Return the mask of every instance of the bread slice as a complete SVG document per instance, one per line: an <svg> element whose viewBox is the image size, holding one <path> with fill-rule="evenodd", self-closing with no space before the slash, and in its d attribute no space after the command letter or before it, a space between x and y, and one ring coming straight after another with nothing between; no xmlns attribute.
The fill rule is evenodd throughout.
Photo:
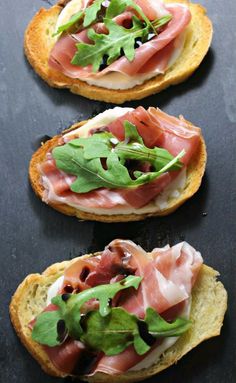
<svg viewBox="0 0 236 383"><path fill-rule="evenodd" d="M153 216L163 216L168 215L173 212L187 200L195 194L199 188L205 171L207 156L205 142L201 134L199 148L191 160L187 168L187 178L185 187L178 197L169 199L167 208L160 210L157 206L155 211L143 214L138 213L126 214L103 215L94 213L86 212L62 203L49 202L49 205L60 212L68 215L75 216L80 219L85 220L90 220L104 222L119 222L138 221ZM58 135L49 140L45 143L33 154L29 168L29 176L32 187L37 195L43 200L44 187L41 183L41 177L38 165L42 163L46 158L47 152L51 150L57 145L61 135ZM69 131L79 128L87 122L83 121L72 126Z"/></svg>
<svg viewBox="0 0 236 383"><path fill-rule="evenodd" d="M24 43L25 53L30 63L39 76L43 78L50 86L58 88L68 88L73 93L81 95L90 99L103 101L111 103L121 104L127 101L141 99L152 94L157 93L171 85L180 83L187 79L199 66L207 52L211 43L213 30L211 22L206 15L206 11L201 5L189 3L189 0L176 0L180 3L188 4L192 15L192 19L190 24L187 28L186 42L183 50L180 56L174 64L168 69L164 75L159 75L151 79L146 81L142 84L126 90L112 90L90 85L77 79L72 79L56 70L49 68L48 63L49 54L56 40L52 36L55 29L56 21L61 10L64 2L62 1L49 9L41 8L31 21L26 29ZM164 0L167 2L176 2L173 0Z"/></svg>
<svg viewBox="0 0 236 383"><path fill-rule="evenodd" d="M82 379L94 383L102 383L106 382L113 383L121 383L139 381L147 378L167 368L178 361L184 355L203 341L220 334L224 316L227 306L227 293L222 283L217 280L218 272L204 264L192 292L192 302L190 318L193 324L190 330L180 337L176 343L168 349L154 365L147 369L143 369L139 371L131 371L118 376L112 376L101 373L98 373L91 377L82 377ZM11 301L10 308L10 314L11 320L16 331L22 342L35 359L38 361L45 372L51 375L59 377L65 377L64 373L55 368L41 346L31 339L31 331L28 326L28 323L43 310L46 305L47 293L48 289L64 272L65 269L79 258L75 259L54 264L48 268L41 274L32 274L26 277L24 281L18 287ZM93 255L86 255L82 257L89 257Z"/></svg>

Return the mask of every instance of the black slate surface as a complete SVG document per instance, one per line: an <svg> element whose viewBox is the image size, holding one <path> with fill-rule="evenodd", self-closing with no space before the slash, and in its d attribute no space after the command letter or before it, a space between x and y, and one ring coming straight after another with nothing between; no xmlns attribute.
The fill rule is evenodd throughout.
<svg viewBox="0 0 236 383"><path fill-rule="evenodd" d="M198 71L186 82L140 102L144 106L157 105L173 115L183 114L189 120L202 127L208 149L208 165L201 189L190 201L169 217L150 219L144 222L125 224L107 224L88 222L79 222L74 218L66 217L46 206L37 199L29 186L27 174L30 157L39 144L41 137L46 134L53 136L74 122L102 111L111 106L104 103L92 102L63 90L51 89L36 75L24 57L22 47L24 30L29 20L40 7L49 7L52 2L45 0L0 1L1 24L0 67L1 180L0 187L1 221L1 260L0 273L1 277L0 350L0 381L11 383L58 383L63 381L45 375L20 343L11 326L8 315L8 306L11 296L26 274L43 271L49 264L87 252L102 249L111 240L117 237L130 238L147 249L186 240L201 251L206 262L220 271L222 280L229 293L229 305L221 336L204 343L190 353L175 366L148 381L167 383L173 382L194 383L235 383L236 371L235 291L236 209L236 153L236 91L235 87L236 73L235 25L236 19L236 0L224 2L220 0L202 0L214 24L214 37L212 47ZM139 102L132 102L127 105L137 106Z"/></svg>

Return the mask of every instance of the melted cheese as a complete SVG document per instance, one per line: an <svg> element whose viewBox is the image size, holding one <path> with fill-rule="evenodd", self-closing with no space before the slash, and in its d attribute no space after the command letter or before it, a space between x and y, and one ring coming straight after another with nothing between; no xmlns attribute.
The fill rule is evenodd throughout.
<svg viewBox="0 0 236 383"><path fill-rule="evenodd" d="M122 116L128 112L135 110L132 108L114 107L116 108L111 109L107 109L107 110L97 115L82 126L64 135L63 137L66 142L66 138L72 136L77 135L80 137L86 137L89 135L89 131L92 129L101 127L105 126L109 124L116 119Z"/></svg>
<svg viewBox="0 0 236 383"><path fill-rule="evenodd" d="M48 306L51 302L52 298L53 298L57 295L59 291L62 287L64 279L64 276L60 276L49 288L47 294L46 306Z"/></svg>
<svg viewBox="0 0 236 383"><path fill-rule="evenodd" d="M81 10L82 6L82 0L70 0L67 4L62 10L59 15L55 26L55 32L57 32L58 28L63 25L67 23L71 18L72 16ZM59 35L61 34L57 35L57 39L61 36Z"/></svg>

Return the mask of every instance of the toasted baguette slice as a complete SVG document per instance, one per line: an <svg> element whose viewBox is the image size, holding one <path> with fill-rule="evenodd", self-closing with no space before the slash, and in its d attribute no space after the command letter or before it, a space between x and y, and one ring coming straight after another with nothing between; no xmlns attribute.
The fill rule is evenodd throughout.
<svg viewBox="0 0 236 383"><path fill-rule="evenodd" d="M49 202L49 205L60 212L68 215L75 216L80 219L85 220L90 220L104 222L119 222L138 221L153 216L163 216L168 215L173 212L187 200L195 194L199 188L205 171L207 156L205 143L201 134L200 139L200 146L187 167L187 178L185 187L178 197L169 199L167 208L160 210L158 206L151 212L140 214L137 208L134 214L110 214L108 215L96 214L94 208L94 212L86 212L62 203ZM44 188L41 182L41 177L39 169L39 165L46 159L47 152L52 150L57 145L61 135L58 135L49 140L45 143L33 154L29 168L29 176L32 187L37 195L42 199L43 199ZM72 126L68 131L72 131L84 125L87 121L83 121Z"/></svg>
<svg viewBox="0 0 236 383"><path fill-rule="evenodd" d="M187 79L199 66L207 52L211 43L213 30L211 22L206 15L206 11L201 5L189 3L189 0L176 0L180 3L188 4L192 15L192 19L190 24L187 28L187 34L184 48L180 56L174 64L168 69L164 75L159 75L151 79L146 81L141 85L125 90L112 90L90 85L78 79L72 79L58 71L49 68L48 61L51 50L55 42L52 36L55 30L56 21L64 3L69 1L62 1L49 9L41 8L31 21L28 26L25 33L24 45L25 53L30 63L39 76L43 78L50 86L58 88L68 88L72 92L91 99L120 104L130 100L137 100L161 91L171 85L180 83ZM166 0L166 2L176 2L173 0Z"/></svg>
<svg viewBox="0 0 236 383"><path fill-rule="evenodd" d="M161 358L154 365L149 368L130 372L117 376L110 376L102 373L98 373L91 377L83 377L81 378L93 383L106 382L132 382L142 380L163 370L175 363L183 356L193 348L206 339L219 335L222 325L224 316L227 306L227 293L222 283L217 280L218 272L203 264L200 274L192 292L192 302L190 318L193 324L190 330L179 338L177 342L165 352ZM24 281L18 287L12 299L10 306L10 314L11 320L16 331L22 342L35 359L38 361L45 372L51 375L64 378L65 374L54 367L40 344L34 342L31 338L31 331L28 326L28 323L43 310L46 305L47 293L48 289L64 272L66 268L79 258L76 258L72 260L54 264L48 268L41 274L32 274L26 277ZM93 256L91 255L86 255L82 258Z"/></svg>

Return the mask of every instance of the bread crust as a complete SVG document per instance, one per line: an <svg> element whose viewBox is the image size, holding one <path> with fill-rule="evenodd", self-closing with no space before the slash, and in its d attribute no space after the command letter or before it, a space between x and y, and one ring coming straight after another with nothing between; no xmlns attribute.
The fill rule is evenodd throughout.
<svg viewBox="0 0 236 383"><path fill-rule="evenodd" d="M77 79L72 79L56 70L49 68L48 63L49 54L54 44L54 39L51 37L54 30L57 18L62 8L62 4L59 3L49 9L41 8L30 22L25 32L24 45L25 53L30 63L39 76L47 82L50 86L58 88L67 88L73 93L81 95L90 99L103 101L111 103L121 104L127 101L141 99L155 93L157 93L172 85L180 83L187 79L199 66L206 54L211 43L213 31L212 23L206 15L206 9L198 4L193 4L186 0L178 0L179 3L188 4L192 15L192 19L187 29L187 34L184 48L180 56L174 64L168 69L164 75L159 75L151 79L146 81L142 84L126 90L112 90L90 85ZM166 0L166 2L175 2L172 0Z"/></svg>
<svg viewBox="0 0 236 383"><path fill-rule="evenodd" d="M118 383L139 381L147 378L167 368L178 361L184 355L203 341L209 338L219 335L222 327L224 315L227 308L227 293L222 283L217 280L218 272L203 264L200 274L192 292L192 302L190 318L193 324L190 330L179 338L177 342L165 352L158 362L149 368L138 371L127 372L118 376L112 376L102 373L98 373L90 377L81 376L80 379L93 383ZM41 345L33 341L31 337L31 331L28 326L29 322L42 311L46 304L47 290L54 281L63 274L64 270L78 259L76 258L72 260L54 264L48 268L41 274L32 274L27 276L24 281L20 284L12 298L10 305L10 315L12 323L21 341L31 354L39 363L44 371L52 376L63 377L68 376L54 367ZM86 258L101 253L97 253L83 256L79 258Z"/></svg>
<svg viewBox="0 0 236 383"><path fill-rule="evenodd" d="M48 204L55 209L64 214L77 217L82 220L90 220L104 222L119 222L140 221L152 216L165 216L170 214L173 212L196 193L200 186L205 170L207 158L206 145L202 135L201 134L199 148L191 160L187 168L187 181L184 189L177 198L172 198L168 203L168 207L162 210L158 210L153 212L142 214L132 214L102 215L86 212L83 211L65 204L50 202ZM33 189L38 197L42 200L43 198L44 187L41 183L41 177L39 169L39 165L46 159L47 152L51 150L57 145L60 138L65 132L60 135L55 136L46 142L34 153L30 162L29 171L29 178ZM84 125L88 121L83 121L73 125L68 131L76 129Z"/></svg>

